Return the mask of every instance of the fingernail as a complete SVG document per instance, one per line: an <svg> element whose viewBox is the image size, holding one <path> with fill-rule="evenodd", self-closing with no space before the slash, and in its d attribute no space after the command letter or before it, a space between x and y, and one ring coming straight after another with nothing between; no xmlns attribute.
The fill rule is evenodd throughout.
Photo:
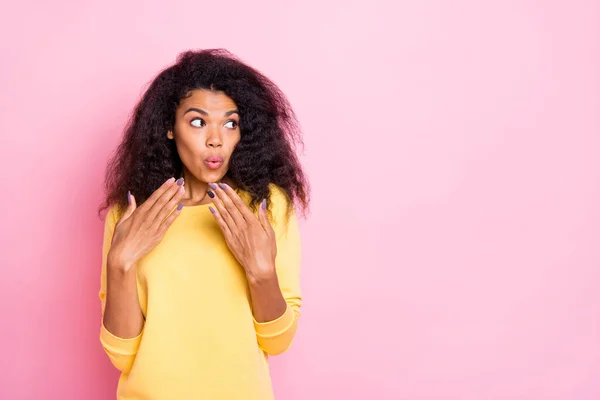
<svg viewBox="0 0 600 400"><path fill-rule="evenodd" d="M128 204L131 204L131 193L132 192L128 191L127 196Z"/></svg>
<svg viewBox="0 0 600 400"><path fill-rule="evenodd" d="M215 196L215 194L210 190L208 190L207 193L210 198L214 198Z"/></svg>
<svg viewBox="0 0 600 400"><path fill-rule="evenodd" d="M218 189L217 188L217 186L213 183L209 183L209 187L210 187L214 190Z"/></svg>
<svg viewBox="0 0 600 400"><path fill-rule="evenodd" d="M216 213L214 208L213 207L209 207L210 212L213 214L215 214Z"/></svg>
<svg viewBox="0 0 600 400"><path fill-rule="evenodd" d="M221 187L221 189L225 190L227 187L227 185L223 183L219 183L219 187Z"/></svg>
<svg viewBox="0 0 600 400"><path fill-rule="evenodd" d="M181 186L183 184L184 180L183 178L179 178L176 182L178 186Z"/></svg>
<svg viewBox="0 0 600 400"><path fill-rule="evenodd" d="M180 211L183 207L184 206L183 203L180 203L177 208L178 211Z"/></svg>
<svg viewBox="0 0 600 400"><path fill-rule="evenodd" d="M170 184L174 182L175 180L176 179L172 177L168 179L167 182L168 183Z"/></svg>
<svg viewBox="0 0 600 400"><path fill-rule="evenodd" d="M266 210L267 206L266 198L265 200L264 198L261 204L261 208L264 210Z"/></svg>

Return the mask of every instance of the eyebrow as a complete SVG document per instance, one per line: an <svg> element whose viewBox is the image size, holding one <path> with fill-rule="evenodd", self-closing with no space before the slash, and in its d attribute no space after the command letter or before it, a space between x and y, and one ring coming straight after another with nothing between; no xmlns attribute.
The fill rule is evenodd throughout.
<svg viewBox="0 0 600 400"><path fill-rule="evenodd" d="M185 111L184 115L190 112L196 112L203 115L207 116L210 114L204 110L197 108L192 107ZM225 113L224 116L226 117L230 116L234 114L238 114L239 116L239 112L236 108L235 110L231 110Z"/></svg>

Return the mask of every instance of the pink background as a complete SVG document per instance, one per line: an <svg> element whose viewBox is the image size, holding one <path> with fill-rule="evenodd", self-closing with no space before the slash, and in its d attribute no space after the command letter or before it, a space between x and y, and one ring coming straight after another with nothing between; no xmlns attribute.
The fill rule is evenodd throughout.
<svg viewBox="0 0 600 400"><path fill-rule="evenodd" d="M275 390L279 399L342 399L467 400L494 399L600 399L600 4L596 1L336 1L272 2L113 1L13 3L4 6L0 20L1 53L0 96L2 206L0 304L0 399L113 399L117 376L98 342L100 306L98 296L102 222L96 217L106 159L118 142L124 124L143 87L159 69L173 62L177 53L188 48L226 47L273 78L289 96L304 126L306 147L303 159L312 180L314 202L310 219L302 225L305 253L303 284L305 299L302 324L292 350L272 361Z"/></svg>

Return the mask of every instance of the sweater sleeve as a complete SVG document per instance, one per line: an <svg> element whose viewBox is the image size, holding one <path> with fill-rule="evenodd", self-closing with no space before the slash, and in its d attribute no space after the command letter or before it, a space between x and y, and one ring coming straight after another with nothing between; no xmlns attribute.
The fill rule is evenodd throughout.
<svg viewBox="0 0 600 400"><path fill-rule="evenodd" d="M272 223L277 239L276 270L280 288L287 304L287 308L283 315L274 320L265 322L254 322L259 347L268 354L275 355L285 352L291 345L297 329L302 299L300 284L301 254L301 241L296 214L292 212L287 219L286 212L287 199L281 190L277 188L273 191L272 200Z"/></svg>
<svg viewBox="0 0 600 400"><path fill-rule="evenodd" d="M124 374L128 374L130 371L136 356L143 332L134 338L124 339L116 336L109 332L104 325L101 318L100 341L112 364L120 371ZM115 226L118 219L116 211L113 206L107 214L104 229L104 236L102 254L101 285L99 295L101 302L102 318L104 314L106 299L106 277L107 257L110 247Z"/></svg>

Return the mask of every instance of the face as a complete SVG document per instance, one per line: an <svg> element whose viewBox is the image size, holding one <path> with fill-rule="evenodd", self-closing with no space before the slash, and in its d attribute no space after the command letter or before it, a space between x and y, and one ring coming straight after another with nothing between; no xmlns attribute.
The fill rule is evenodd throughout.
<svg viewBox="0 0 600 400"><path fill-rule="evenodd" d="M203 90L196 90L181 101L176 113L174 130L168 132L168 138L175 140L178 153L187 171L197 179L207 183L220 181L228 170L230 158L235 147L240 140L239 115L236 104L226 95L222 92Z"/></svg>

